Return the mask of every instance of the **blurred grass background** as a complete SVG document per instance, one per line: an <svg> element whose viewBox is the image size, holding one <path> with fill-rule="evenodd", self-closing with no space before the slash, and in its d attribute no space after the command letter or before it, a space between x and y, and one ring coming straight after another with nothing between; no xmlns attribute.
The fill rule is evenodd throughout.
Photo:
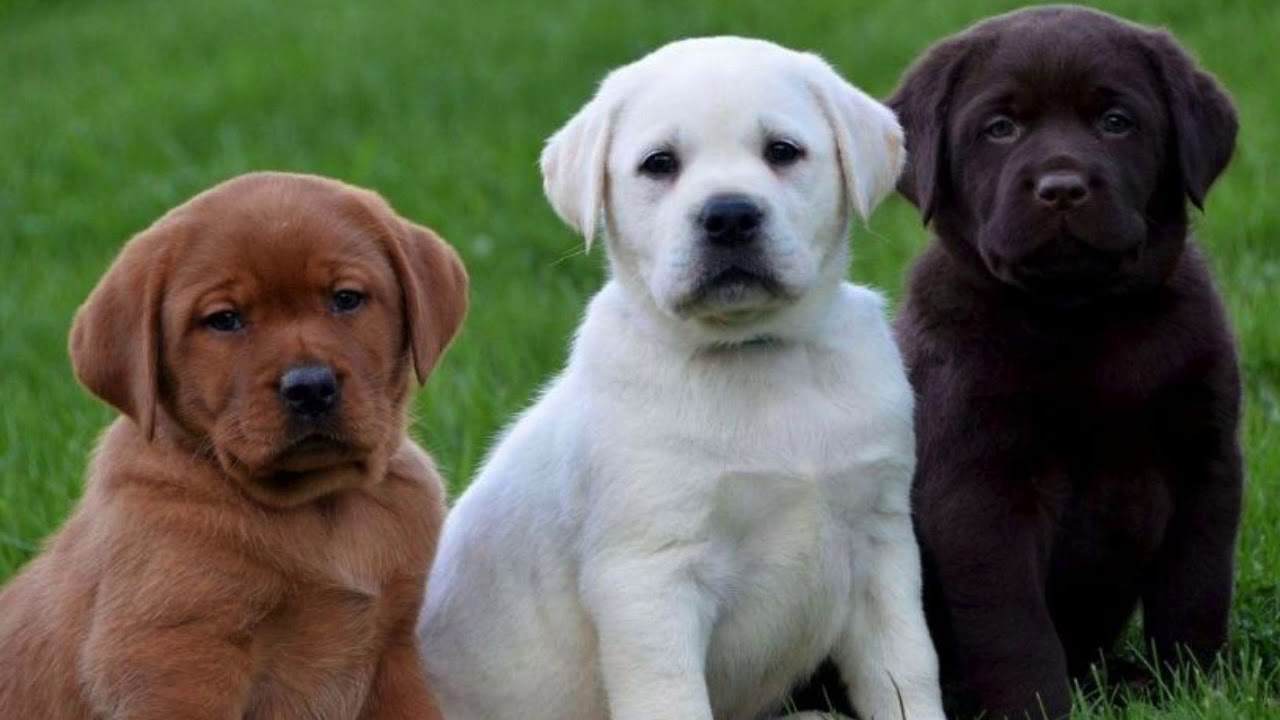
<svg viewBox="0 0 1280 720"><path fill-rule="evenodd" d="M218 2L0 0L0 580L15 571L61 523L78 497L87 453L113 413L74 384L64 345L72 314L124 240L169 208L214 182L251 169L284 169L332 175L382 192L405 215L437 229L460 249L473 277L472 311L463 334L417 401L413 432L436 456L455 494L472 474L494 434L560 364L585 300L602 279L601 254L583 255L573 234L558 223L542 198L535 161L543 140L589 97L602 73L676 37L725 33L759 36L825 55L854 82L882 97L910 60L933 40L1018 3L980 0L886 0L882 2L660 1L637 3L442 0L360 3L230 0ZM1243 127L1234 164L1211 194L1199 226L1240 337L1247 389L1246 448L1250 486L1240 552L1232 664L1212 678L1190 678L1150 699L1081 695L1079 716L1089 718L1280 718L1280 497L1280 204L1274 199L1280 146L1280 66L1274 59L1280 8L1274 0L1115 0L1096 5L1139 21L1168 26L1232 90ZM854 234L854 278L899 298L904 268L927 238L912 208L895 197Z"/></svg>

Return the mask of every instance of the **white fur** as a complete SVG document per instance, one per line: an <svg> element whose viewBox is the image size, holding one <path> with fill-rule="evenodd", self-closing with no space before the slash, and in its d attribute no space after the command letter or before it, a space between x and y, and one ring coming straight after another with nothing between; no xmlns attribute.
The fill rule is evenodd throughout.
<svg viewBox="0 0 1280 720"><path fill-rule="evenodd" d="M899 718L899 690L908 718L942 719L934 655L921 610L919 560L910 522L908 496L913 467L912 397L877 294L844 282L850 209L864 216L890 191L902 164L901 132L891 112L839 78L823 61L760 41L716 37L674 43L610 75L592 101L550 140L542 159L547 193L558 214L589 238L603 224L612 277L590 304L565 370L509 429L446 522L419 629L430 678L449 720L754 719L776 711L789 687L834 653L863 719ZM710 195L743 192L767 209L760 246L786 297L744 287L711 294L697 303L681 304L700 280L702 239L692 218ZM675 147L683 162L678 178L662 182L635 172L647 152L658 146ZM802 144L807 155L792 167L772 168L760 156L772 132Z"/></svg>

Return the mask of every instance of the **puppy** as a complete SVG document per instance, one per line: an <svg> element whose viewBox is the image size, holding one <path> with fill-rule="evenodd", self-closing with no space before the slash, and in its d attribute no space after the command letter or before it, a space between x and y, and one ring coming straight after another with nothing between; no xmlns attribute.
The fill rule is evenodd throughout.
<svg viewBox="0 0 1280 720"><path fill-rule="evenodd" d="M466 306L467 277L455 253L434 234L397 216L379 196L332 180L304 175L259 172L223 183L170 212L130 241L76 316L69 345L75 374L87 388L122 412L97 445L80 507L42 553L0 593L0 709L11 718L438 718L413 639L413 629L443 512L443 488L430 459L404 432L411 373L424 380L458 327Z"/></svg>
<svg viewBox="0 0 1280 720"><path fill-rule="evenodd" d="M1231 332L1202 255L1188 236L1187 198L1198 207L1232 154L1238 122L1229 98L1167 35L1082 8L1052 7L1001 15L934 46L906 75L890 102L904 123L912 159L899 187L931 223L937 239L915 265L897 329L918 397L915 503L926 568L929 617L947 677L958 680L971 705L996 717L1061 717L1069 711L1069 676L1079 676L1110 647L1141 602L1145 637L1160 661L1210 660L1225 642L1242 483L1237 427L1240 407L1239 376Z"/></svg>
<svg viewBox="0 0 1280 720"><path fill-rule="evenodd" d="M911 393L877 295L843 281L849 259L847 233L853 212L865 217L894 184L901 167L900 129L891 112L844 81L821 59L757 40L714 38L679 41L607 76L596 96L549 141L541 160L547 194L556 212L590 241L602 223L612 278L590 303L566 368L506 433L446 523L419 630L430 677L450 720L552 719L755 718L778 708L789 686L834 651L851 687L854 705L867 718L941 718L935 659L921 608L919 562L909 514L909 483L914 464Z"/></svg>

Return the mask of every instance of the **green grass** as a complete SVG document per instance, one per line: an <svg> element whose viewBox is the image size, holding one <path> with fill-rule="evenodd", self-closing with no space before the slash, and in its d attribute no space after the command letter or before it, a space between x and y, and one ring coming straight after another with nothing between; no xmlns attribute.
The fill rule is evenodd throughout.
<svg viewBox="0 0 1280 720"><path fill-rule="evenodd" d="M497 430L560 365L583 303L602 278L600 252L585 255L543 202L535 162L542 141L588 97L602 72L673 38L714 32L756 35L823 53L858 84L882 96L911 58L936 38L1015 3L941 0L785 3L776 0L636 3L432 0L361 3L118 0L113 3L0 1L0 547L0 579L12 574L63 520L80 492L83 467L95 437L113 414L73 383L64 345L72 313L123 241L168 208L218 180L250 169L288 169L333 175L383 192L404 215L436 227L460 249L473 277L473 306L465 331L417 402L413 433L435 453L455 493L472 473ZM1199 228L1240 336L1247 389L1245 436L1250 487L1239 561L1232 664L1220 675L1175 683L1155 705L1135 697L1126 703L1081 696L1080 718L1271 718L1280 715L1280 496L1280 205L1274 198L1280 154L1280 65L1273 61L1280 9L1272 0L1122 1L1103 5L1134 19L1168 25L1227 84L1240 106L1243 130L1235 163L1213 192ZM904 267L927 239L912 208L894 198L854 237L854 277L899 297Z"/></svg>

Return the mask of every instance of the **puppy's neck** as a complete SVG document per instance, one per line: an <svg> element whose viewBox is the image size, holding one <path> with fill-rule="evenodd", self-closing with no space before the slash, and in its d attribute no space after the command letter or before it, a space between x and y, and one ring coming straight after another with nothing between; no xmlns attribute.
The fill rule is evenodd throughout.
<svg viewBox="0 0 1280 720"><path fill-rule="evenodd" d="M711 352L727 352L742 351L747 352L759 350L765 351L785 346L787 341L775 335L769 334L762 334L739 341L710 346L707 350Z"/></svg>

